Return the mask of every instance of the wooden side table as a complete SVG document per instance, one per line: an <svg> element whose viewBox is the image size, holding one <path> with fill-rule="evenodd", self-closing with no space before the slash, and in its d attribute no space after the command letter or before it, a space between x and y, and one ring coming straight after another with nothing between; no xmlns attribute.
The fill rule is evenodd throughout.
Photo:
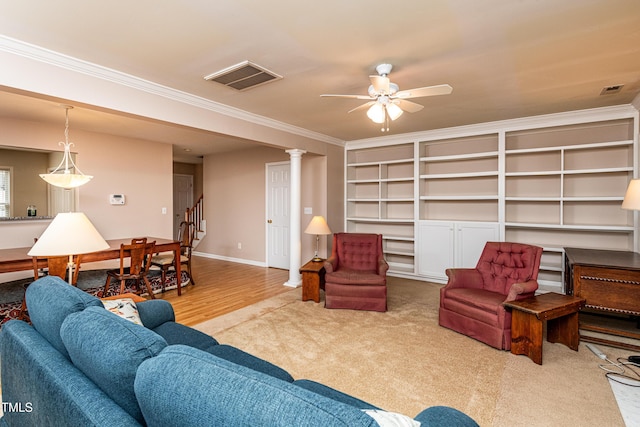
<svg viewBox="0 0 640 427"><path fill-rule="evenodd" d="M324 289L325 277L324 261L315 261L311 260L299 269L302 276L302 301L312 300L318 304L320 301L320 289Z"/></svg>
<svg viewBox="0 0 640 427"><path fill-rule="evenodd" d="M559 342L576 351L578 350L579 338L578 310L585 304L585 299L577 297L553 293L547 293L520 300L504 302L504 306L512 309L511 340L511 353L518 355L522 354L526 355L537 364L542 365L543 325L547 320L547 341L554 343Z"/></svg>

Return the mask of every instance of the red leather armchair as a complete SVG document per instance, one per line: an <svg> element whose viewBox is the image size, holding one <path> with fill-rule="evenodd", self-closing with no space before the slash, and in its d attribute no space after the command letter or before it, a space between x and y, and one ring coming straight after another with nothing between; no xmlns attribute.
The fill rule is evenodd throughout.
<svg viewBox="0 0 640 427"><path fill-rule="evenodd" d="M440 291L439 325L466 335L499 349L511 350L511 312L506 310L502 304L506 301L522 299L533 296L538 287L537 279L542 251L540 247L516 243L502 242L487 242L475 269L447 269L448 282Z"/></svg>
<svg viewBox="0 0 640 427"><path fill-rule="evenodd" d="M382 245L382 236L378 234L352 233L335 233L333 237L332 256L325 261L325 307L346 309L367 310L384 312L387 308L387 300L386 273L389 267L383 256Z"/></svg>

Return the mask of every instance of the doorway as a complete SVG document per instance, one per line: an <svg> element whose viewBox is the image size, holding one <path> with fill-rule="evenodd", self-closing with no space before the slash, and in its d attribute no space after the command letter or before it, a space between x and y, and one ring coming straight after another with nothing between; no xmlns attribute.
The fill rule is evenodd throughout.
<svg viewBox="0 0 640 427"><path fill-rule="evenodd" d="M174 214L173 229L173 238L178 239L178 232L180 223L185 219L185 212L193 206L193 176L184 174L173 174L173 210Z"/></svg>
<svg viewBox="0 0 640 427"><path fill-rule="evenodd" d="M289 235L290 219L290 162L278 162L266 164L266 176L267 186L266 190L267 218L266 236L267 248L267 266L289 270L290 265Z"/></svg>

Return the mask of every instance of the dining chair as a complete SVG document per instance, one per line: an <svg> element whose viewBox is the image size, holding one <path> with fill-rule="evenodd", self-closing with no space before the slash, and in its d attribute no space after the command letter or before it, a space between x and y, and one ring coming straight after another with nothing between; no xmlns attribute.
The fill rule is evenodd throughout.
<svg viewBox="0 0 640 427"><path fill-rule="evenodd" d="M147 242L147 238L133 238L130 244L121 244L120 249L120 265L119 269L108 270L104 289L103 296L108 296L109 288L113 279L120 281L120 294L125 293L126 280L133 280L138 292L141 292L140 285L140 281L144 282L150 298L155 299L152 287L147 277L150 266L150 260L155 250L155 241L151 242ZM129 266L125 266L125 259L130 258Z"/></svg>
<svg viewBox="0 0 640 427"><path fill-rule="evenodd" d="M193 241L195 237L195 225L193 222L181 221L178 232L178 239L180 242L180 264L186 266L191 284L195 285L192 274L191 267L191 258L193 246ZM166 252L154 255L151 259L151 264L161 269L161 275L162 291L164 292L166 281L166 274L169 269L174 266L174 252ZM181 278L176 275L177 285L180 286Z"/></svg>

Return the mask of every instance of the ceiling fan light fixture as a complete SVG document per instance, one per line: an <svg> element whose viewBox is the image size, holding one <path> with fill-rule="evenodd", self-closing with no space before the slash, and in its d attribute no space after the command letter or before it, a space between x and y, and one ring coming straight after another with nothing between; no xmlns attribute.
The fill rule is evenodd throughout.
<svg viewBox="0 0 640 427"><path fill-rule="evenodd" d="M388 103L386 106L387 112L391 120L393 121L400 117L402 115L403 111L399 106L394 103Z"/></svg>
<svg viewBox="0 0 640 427"><path fill-rule="evenodd" d="M385 119L385 107L381 104L376 102L369 108L367 112L367 116L375 123L380 123L378 124L384 123Z"/></svg>

